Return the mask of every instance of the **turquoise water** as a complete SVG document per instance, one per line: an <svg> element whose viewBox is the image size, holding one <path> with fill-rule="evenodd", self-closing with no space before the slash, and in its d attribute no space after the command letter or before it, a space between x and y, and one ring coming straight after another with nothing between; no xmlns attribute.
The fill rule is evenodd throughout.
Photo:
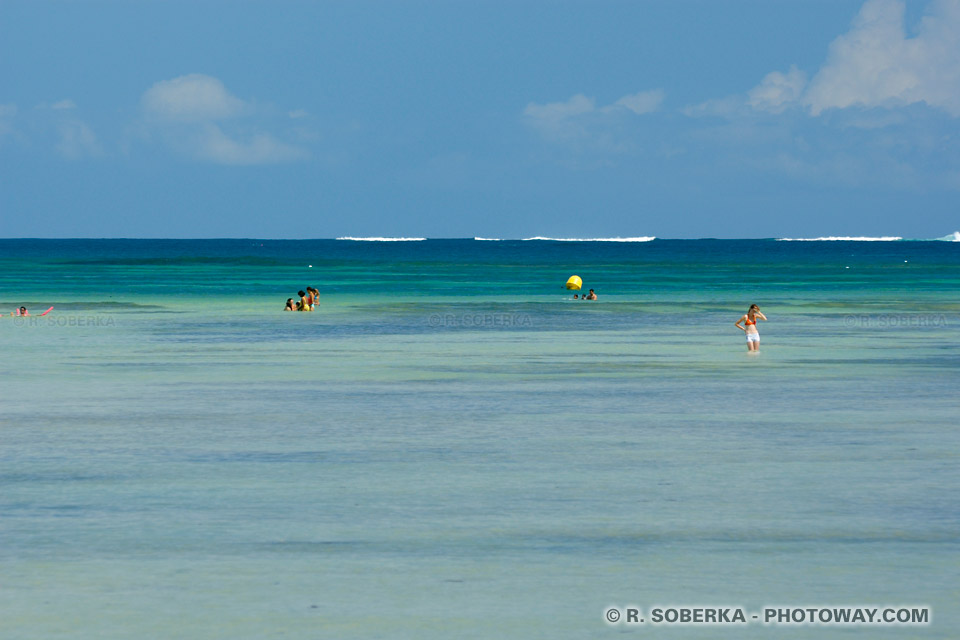
<svg viewBox="0 0 960 640"><path fill-rule="evenodd" d="M45 319L0 318L3 384L0 418L0 638L599 638L651 634L674 638L954 638L960 622L960 438L956 426L960 380L960 244L941 242L652 241L647 243L250 241L2 241L0 245L0 309L56 307ZM701 606L844 606L863 605L930 606L933 623L920 627L608 626L602 617L608 607ZM766 312L760 354L750 356L734 323L754 301ZM321 307L312 314L282 313L283 301L308 284L322 290ZM601 296L597 302L573 301L561 285L575 272Z"/></svg>

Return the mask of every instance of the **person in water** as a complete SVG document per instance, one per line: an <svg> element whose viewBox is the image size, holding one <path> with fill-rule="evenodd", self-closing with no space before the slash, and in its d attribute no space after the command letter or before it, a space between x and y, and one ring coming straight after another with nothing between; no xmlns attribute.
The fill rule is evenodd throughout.
<svg viewBox="0 0 960 640"><path fill-rule="evenodd" d="M574 294L573 299L577 300L578 298L579 300L579 296L578 294Z"/></svg>
<svg viewBox="0 0 960 640"><path fill-rule="evenodd" d="M744 331L746 336L748 351L758 351L759 347L759 334L756 326L758 317L761 320L766 321L767 319L756 304L752 304L745 315L740 318L735 324L738 328ZM745 325L741 327L741 322Z"/></svg>
<svg viewBox="0 0 960 640"><path fill-rule="evenodd" d="M22 306L21 306L17 311L16 315L21 316L28 316L30 315L26 307Z"/></svg>
<svg viewBox="0 0 960 640"><path fill-rule="evenodd" d="M293 298L289 298L286 302L286 307L285 305L284 311L295 311L297 310L295 304L295 303Z"/></svg>
<svg viewBox="0 0 960 640"><path fill-rule="evenodd" d="M306 296L306 293L302 290L298 291L299 301L297 304L297 311L310 311L310 306Z"/></svg>
<svg viewBox="0 0 960 640"><path fill-rule="evenodd" d="M597 296L593 289L589 289L589 293L585 298L585 299L590 300L597 300Z"/></svg>
<svg viewBox="0 0 960 640"><path fill-rule="evenodd" d="M310 308L311 312L319 302L319 291L315 288L311 287L307 287L307 291L309 294Z"/></svg>

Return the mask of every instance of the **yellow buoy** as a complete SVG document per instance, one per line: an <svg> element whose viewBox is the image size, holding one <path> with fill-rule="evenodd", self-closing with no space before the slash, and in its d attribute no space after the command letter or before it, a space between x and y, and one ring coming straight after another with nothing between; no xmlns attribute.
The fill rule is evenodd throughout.
<svg viewBox="0 0 960 640"><path fill-rule="evenodd" d="M578 275L573 275L567 280L566 285L566 289L571 290L580 290L582 286L582 280Z"/></svg>

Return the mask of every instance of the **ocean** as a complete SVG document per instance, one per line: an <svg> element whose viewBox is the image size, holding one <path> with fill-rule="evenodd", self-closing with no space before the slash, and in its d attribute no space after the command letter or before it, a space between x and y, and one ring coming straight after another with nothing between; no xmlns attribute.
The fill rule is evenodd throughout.
<svg viewBox="0 0 960 640"><path fill-rule="evenodd" d="M960 622L960 403L960 242L717 240L592 241L424 240L0 240L0 373L0 639L72 638L527 638L562 639L658 636L673 638L956 638ZM928 611L929 624L848 625L762 624L766 608L916 608ZM654 609L743 608L748 622L716 625L653 622ZM765 312L759 353L751 354L734 322L755 302ZM309 285L322 292L314 313L283 312L284 301ZM575 274L598 293L598 301L574 300L563 284ZM628 609L636 609L645 622L628 622ZM32 317L9 315L23 304Z"/></svg>

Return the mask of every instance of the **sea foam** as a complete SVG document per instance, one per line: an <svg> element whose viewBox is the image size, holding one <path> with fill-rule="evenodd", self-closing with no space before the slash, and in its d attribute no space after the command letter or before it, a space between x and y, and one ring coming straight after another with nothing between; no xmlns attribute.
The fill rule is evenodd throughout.
<svg viewBox="0 0 960 640"><path fill-rule="evenodd" d="M951 234L936 239L940 241L955 242L960 242L960 231L956 231Z"/></svg>

